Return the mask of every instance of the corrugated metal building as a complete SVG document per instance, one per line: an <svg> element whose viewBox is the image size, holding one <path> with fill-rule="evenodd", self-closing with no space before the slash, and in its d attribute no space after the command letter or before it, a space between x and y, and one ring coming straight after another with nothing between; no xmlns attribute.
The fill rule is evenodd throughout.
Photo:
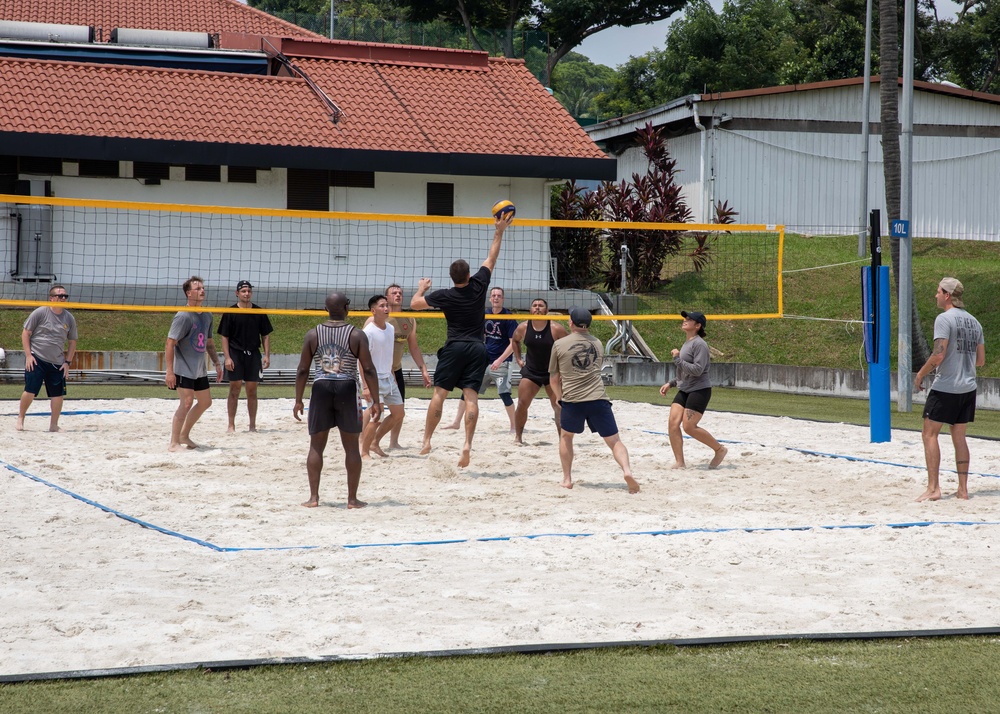
<svg viewBox="0 0 1000 714"><path fill-rule="evenodd" d="M668 131L670 155L678 161L679 179L696 221L709 221L713 203L726 201L739 212L739 223L783 224L792 231L814 234L853 234L859 230L862 168L862 78L719 94L690 95L646 111L587 127L588 134L618 158L618 178L624 179L646 171L647 161L635 143L635 132L649 122ZM1000 202L996 193L1000 177L1000 97L943 85L917 82L914 90L913 205L911 236L1000 241ZM871 92L868 209L881 208L886 216L879 122L878 77L874 77Z"/></svg>

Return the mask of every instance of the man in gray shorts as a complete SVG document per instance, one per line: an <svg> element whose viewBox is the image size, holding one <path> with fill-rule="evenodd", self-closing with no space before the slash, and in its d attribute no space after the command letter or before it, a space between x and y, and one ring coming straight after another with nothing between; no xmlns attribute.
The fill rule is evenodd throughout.
<svg viewBox="0 0 1000 714"><path fill-rule="evenodd" d="M955 454L958 477L957 499L968 499L968 478L970 455L966 437L967 424L974 421L976 404L976 368L985 365L985 352L983 330L978 320L965 310L963 284L955 278L947 277L940 281L936 294L937 306L944 311L935 318L932 354L914 377L914 389L922 392L924 379L936 368L937 372L925 403L922 435L928 478L927 488L916 501L938 500L942 497L939 480L940 452L938 437L944 424L949 424Z"/></svg>
<svg viewBox="0 0 1000 714"><path fill-rule="evenodd" d="M16 431L22 431L28 409L44 383L50 402L50 432L60 432L58 424L63 404L69 367L75 354L78 335L75 320L69 311L59 306L70 297L65 287L57 284L49 288L49 299L55 305L39 307L30 314L24 324L22 334L22 345L25 356L25 389L20 398L19 411L15 426Z"/></svg>

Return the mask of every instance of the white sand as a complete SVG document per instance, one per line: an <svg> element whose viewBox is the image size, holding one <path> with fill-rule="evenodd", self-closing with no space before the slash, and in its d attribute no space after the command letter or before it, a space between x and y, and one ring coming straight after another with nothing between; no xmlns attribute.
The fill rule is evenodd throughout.
<svg viewBox="0 0 1000 714"><path fill-rule="evenodd" d="M225 402L218 399L192 434L209 448L175 455L165 451L175 402L167 400L67 401L66 410L134 410L104 415L65 415L62 434L47 434L48 417L28 416L26 433L13 432L13 417L4 417L0 478L0 674L56 671L255 658L351 655L511 645L794 633L856 632L996 626L1000 617L994 582L1000 566L999 525L892 528L888 524L929 521L998 522L1000 480L974 474L970 479L971 500L916 504L926 479L923 464L919 433L895 431L890 444L870 444L868 428L708 412L702 424L729 445L729 458L718 471L707 470L708 448L686 440L689 469L675 472L665 436L666 408L618 402L614 408L643 493L630 497L605 443L590 433L577 438L574 490L563 490L548 400L535 401L524 448L513 447L499 400L485 401L470 469L455 468L461 436L439 429L431 457L418 457L415 447L365 464L359 496L371 506L347 511L342 455L335 433L329 445L319 509L305 509L307 428L291 418L291 400L262 401L258 434L225 435ZM158 527L226 548L265 548L226 553L134 524L13 471L10 466ZM971 439L973 472L1000 475L1000 442ZM410 399L402 442L418 445L426 403ZM451 540L461 543L350 548L345 545ZM655 536L632 532L686 529L737 529ZM803 454L786 446L858 457L853 461ZM945 468L954 469L950 439L941 439ZM824 529L820 526L872 524L869 529ZM944 474L946 493L954 493L955 475ZM448 401L443 424L453 416L456 402ZM520 537L587 533L591 537ZM241 401L239 428L246 428L245 406Z"/></svg>

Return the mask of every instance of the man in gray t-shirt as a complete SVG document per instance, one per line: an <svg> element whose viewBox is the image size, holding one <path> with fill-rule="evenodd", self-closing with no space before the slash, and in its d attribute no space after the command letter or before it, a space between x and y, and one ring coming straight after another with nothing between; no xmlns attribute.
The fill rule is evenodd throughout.
<svg viewBox="0 0 1000 714"><path fill-rule="evenodd" d="M922 392L924 379L936 368L937 373L925 402L922 437L928 473L928 488L916 500L938 500L942 497L939 479L940 451L938 436L944 424L949 424L955 452L958 477L957 499L969 499L967 486L970 456L966 438L967 423L974 421L976 402L976 368L985 365L985 354L983 330L978 320L965 310L963 284L955 278L946 277L940 281L935 298L938 306L943 312L935 319L933 352L914 378L914 389Z"/></svg>
<svg viewBox="0 0 1000 714"><path fill-rule="evenodd" d="M39 307L31 313L24 323L22 334L22 345L25 356L25 388L20 399L19 412L15 425L16 431L22 431L27 410L39 392L44 382L50 402L50 432L60 432L58 424L66 391L66 380L71 362L75 354L78 335L75 318L61 306L69 297L68 292L64 286L56 284L49 288L49 299L54 305Z"/></svg>
<svg viewBox="0 0 1000 714"><path fill-rule="evenodd" d="M167 388L178 391L179 404L172 421L169 451L199 448L190 438L191 429L203 413L211 406L212 400L205 361L206 353L216 367L216 381L221 383L223 370L212 336L212 313L180 311L173 319L166 343L165 352L166 373L165 380ZM193 276L184 283L183 288L189 307L200 307L205 299L204 281L199 277Z"/></svg>

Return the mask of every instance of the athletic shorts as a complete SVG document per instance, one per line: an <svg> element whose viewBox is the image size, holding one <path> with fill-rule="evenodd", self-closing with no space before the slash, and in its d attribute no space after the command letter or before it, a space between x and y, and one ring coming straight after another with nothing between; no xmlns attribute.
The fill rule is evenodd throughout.
<svg viewBox="0 0 1000 714"><path fill-rule="evenodd" d="M974 422L976 406L976 389L963 394L958 394L936 391L932 389L928 394L923 411L923 417L935 422L952 425L969 423Z"/></svg>
<svg viewBox="0 0 1000 714"><path fill-rule="evenodd" d="M561 407L560 425L563 430L578 434L583 432L585 424L590 428L591 432L596 432L602 437L609 437L615 435L619 432L610 401L601 399L592 401L572 403L560 401Z"/></svg>
<svg viewBox="0 0 1000 714"><path fill-rule="evenodd" d="M550 383L550 375L548 372L542 373L537 373L530 370L526 367L521 369L521 378L526 379L534 383L540 387L547 387Z"/></svg>
<svg viewBox="0 0 1000 714"><path fill-rule="evenodd" d="M452 341L445 344L437 353L438 360L434 376L434 386L451 391L457 388L479 390L485 368L490 363L484 342L474 341Z"/></svg>
<svg viewBox="0 0 1000 714"><path fill-rule="evenodd" d="M405 401L405 396L406 388L404 374L402 368L394 371L394 375L397 386L402 400Z"/></svg>
<svg viewBox="0 0 1000 714"><path fill-rule="evenodd" d="M196 379L177 375L176 378L176 384L174 389L181 388L192 390L196 392L204 391L210 389L210 384L207 376L200 377Z"/></svg>
<svg viewBox="0 0 1000 714"><path fill-rule="evenodd" d="M678 391L673 401L674 404L678 404L687 409L703 414L706 410L712 395L712 387L696 390L690 392Z"/></svg>
<svg viewBox="0 0 1000 714"><path fill-rule="evenodd" d="M58 365L41 360L35 355L35 367L30 371L25 370L25 386L24 391L37 396L44 382L48 399L65 396L67 392L65 376L62 369L62 364Z"/></svg>
<svg viewBox="0 0 1000 714"><path fill-rule="evenodd" d="M392 375L378 378L379 390L379 402L387 406L395 406L403 404L403 400L399 392L397 383ZM366 408L372 405L366 403Z"/></svg>
<svg viewBox="0 0 1000 714"><path fill-rule="evenodd" d="M313 435L324 432L336 427L343 433L358 434L362 429L362 409L361 396L356 381L347 379L320 379L314 381L309 402L308 425L309 434Z"/></svg>
<svg viewBox="0 0 1000 714"><path fill-rule="evenodd" d="M258 382L262 381L263 371L262 356L257 350L248 354L244 351L230 349L230 356L234 365L233 370L226 370L225 375L228 381Z"/></svg>
<svg viewBox="0 0 1000 714"><path fill-rule="evenodd" d="M488 366L482 377L482 381L479 390L479 394L484 394L490 384L491 380L496 383L499 394L511 395L511 384L510 371L512 362L503 362L498 370L491 370Z"/></svg>

